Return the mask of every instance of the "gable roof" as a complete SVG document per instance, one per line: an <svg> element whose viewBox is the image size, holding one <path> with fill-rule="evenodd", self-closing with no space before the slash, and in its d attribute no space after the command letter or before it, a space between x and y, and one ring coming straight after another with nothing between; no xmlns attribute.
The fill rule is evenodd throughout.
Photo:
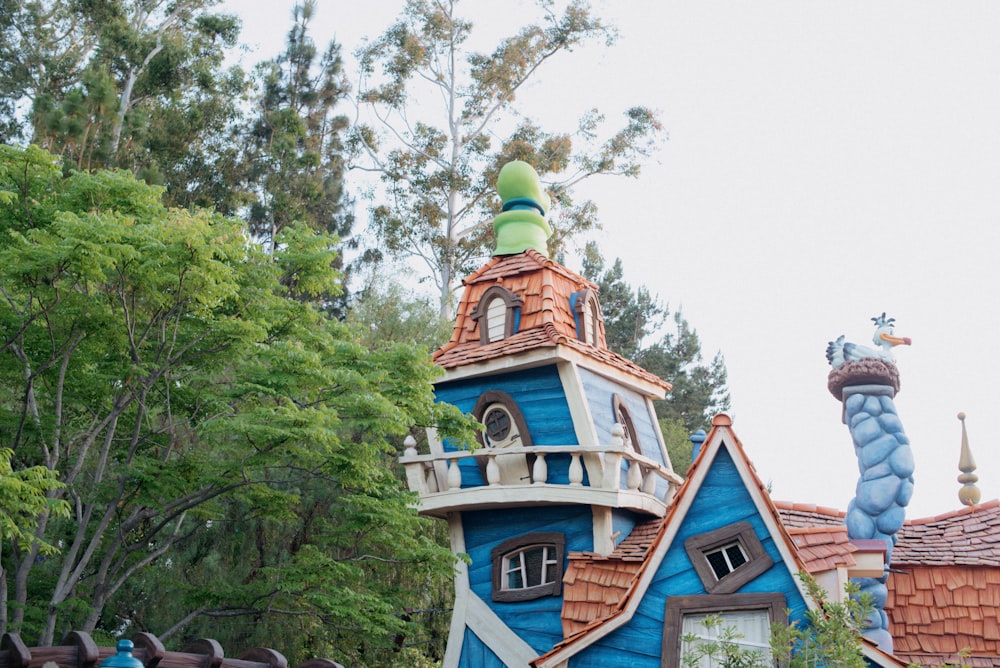
<svg viewBox="0 0 1000 668"><path fill-rule="evenodd" d="M596 284L531 249L520 254L495 257L464 281L465 288L457 310L456 322L451 339L434 353L433 359L436 364L450 371L503 358L506 364L516 364L518 357L533 352L541 352L551 357L566 357L589 364L610 374L638 381L646 391L660 397L671 388L670 384L606 348L603 319L599 319L598 345L591 345L579 340L570 298L575 293L585 290L597 290ZM485 345L481 343L478 325L472 314L486 290L499 284L522 299L519 330L511 336Z"/></svg>
<svg viewBox="0 0 1000 668"><path fill-rule="evenodd" d="M775 545L792 574L804 570L805 566L781 521L778 511L770 500L764 484L757 475L740 442L732 430L730 417L721 413L713 419L711 430L665 518L657 526L650 522L640 525L642 537L626 548L615 558L614 552L605 559L579 553L571 555L571 566L566 575L574 581L563 591L572 597L569 616L564 603L564 625L576 630L575 634L567 638L531 664L537 668L557 666L603 637L623 626L631 619L654 577L719 452L724 449L728 452ZM583 589L603 598L587 608L577 605L581 597L576 593ZM644 553L637 569L627 563L640 552ZM809 606L814 605L799 582L795 581L800 593ZM601 615L584 624L588 612ZM603 583L595 588L594 583Z"/></svg>

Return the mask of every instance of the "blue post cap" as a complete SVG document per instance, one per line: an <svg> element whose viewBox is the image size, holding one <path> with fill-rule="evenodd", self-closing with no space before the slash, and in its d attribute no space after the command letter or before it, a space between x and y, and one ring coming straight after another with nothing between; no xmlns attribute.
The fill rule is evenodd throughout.
<svg viewBox="0 0 1000 668"><path fill-rule="evenodd" d="M707 437L706 432L702 429L698 429L697 431L690 435L689 439L692 444L692 460L697 457L703 444Z"/></svg>
<svg viewBox="0 0 1000 668"><path fill-rule="evenodd" d="M134 645L132 641L127 639L122 639L117 642L116 648L117 653L107 658L100 663L100 668L144 668L144 663L132 655Z"/></svg>

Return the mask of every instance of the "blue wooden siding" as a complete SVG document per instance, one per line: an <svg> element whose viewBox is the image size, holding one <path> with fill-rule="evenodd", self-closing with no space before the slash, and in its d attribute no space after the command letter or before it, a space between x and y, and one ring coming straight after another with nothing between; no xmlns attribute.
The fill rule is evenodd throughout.
<svg viewBox="0 0 1000 668"><path fill-rule="evenodd" d="M565 394L556 365L549 365L544 367L471 379L440 383L435 390L437 400L453 404L464 412L471 413L479 397L486 391L499 390L508 394L515 400L525 419L533 445L578 445ZM549 471L548 480L553 483L567 483L570 456L548 455L546 459ZM462 487L477 486L484 484L480 470L473 460L464 460L459 464L462 475ZM446 441L445 450L455 450L454 446Z"/></svg>
<svg viewBox="0 0 1000 668"><path fill-rule="evenodd" d="M798 592L794 575L785 565L774 541L770 536L727 451L721 449L713 464L652 582L629 623L602 639L570 661L570 668L598 667L611 668L627 666L638 668L659 668L662 643L666 601L669 596L706 594L705 590L684 549L684 542L687 538L741 521L749 521L775 566L743 586L737 593L782 592L785 596L791 620L802 619L806 609L805 601Z"/></svg>
<svg viewBox="0 0 1000 668"><path fill-rule="evenodd" d="M606 445L610 440L611 429L616 420L613 411L613 395L618 394L626 405L632 418L642 453L645 457L661 463L665 463L659 444L659 425L651 418L646 397L622 386L611 380L585 369L579 369L580 375L600 445Z"/></svg>
<svg viewBox="0 0 1000 668"><path fill-rule="evenodd" d="M506 668L504 662L499 659L486 644L466 626L461 656L458 664L460 668Z"/></svg>
<svg viewBox="0 0 1000 668"><path fill-rule="evenodd" d="M469 580L472 591L492 608L510 629L541 654L563 639L561 617L562 597L548 596L533 600L509 603L492 601L492 571L491 550L504 540L534 532L558 532L565 535L567 556L570 551L588 551L593 549L592 513L589 506L555 506L536 508L516 508L493 511L476 511L463 513L463 526L467 553L472 561L469 567Z"/></svg>

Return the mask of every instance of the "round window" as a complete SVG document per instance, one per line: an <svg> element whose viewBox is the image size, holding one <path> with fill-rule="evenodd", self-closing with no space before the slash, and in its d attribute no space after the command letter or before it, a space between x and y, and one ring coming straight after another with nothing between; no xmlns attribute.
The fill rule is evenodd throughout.
<svg viewBox="0 0 1000 668"><path fill-rule="evenodd" d="M483 419L486 435L489 441L493 443L498 443L504 441L510 435L512 424L511 417L507 411L499 407L495 407L488 410Z"/></svg>

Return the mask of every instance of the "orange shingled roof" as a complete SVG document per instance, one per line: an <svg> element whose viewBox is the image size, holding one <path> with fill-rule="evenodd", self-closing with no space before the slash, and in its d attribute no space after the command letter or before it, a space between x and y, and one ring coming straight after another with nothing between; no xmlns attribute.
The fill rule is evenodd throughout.
<svg viewBox="0 0 1000 668"><path fill-rule="evenodd" d="M963 664L972 668L1000 668L1000 501L993 501L928 518L908 520L901 529L892 554L892 572L887 582L889 592L886 608L894 641L894 654L905 661L924 665ZM823 534L841 530L844 520L844 512L803 504L776 503L791 536L813 531ZM968 656L958 657L961 650L969 652Z"/></svg>
<svg viewBox="0 0 1000 668"><path fill-rule="evenodd" d="M637 525L612 553L606 556L590 552L578 552L569 554L569 564L563 580L563 591L564 601L562 614L564 637L568 637L583 629L591 622L611 614L626 595L642 565L663 523L662 519L657 518Z"/></svg>
<svg viewBox="0 0 1000 668"><path fill-rule="evenodd" d="M851 543L847 535L847 527L819 526L821 527L789 528L788 533L802 558L808 573L817 573L834 569L843 566L852 566L857 563L852 554L859 549Z"/></svg>
<svg viewBox="0 0 1000 668"><path fill-rule="evenodd" d="M434 362L447 370L503 357L508 358L528 351L563 346L608 367L615 373L623 373L668 391L670 384L606 348L603 320L599 321L598 346L590 345L579 340L570 300L571 294L586 289L596 290L596 284L531 249L516 255L495 257L464 281L466 286L458 307L456 322L450 341L434 353ZM487 289L494 285L501 285L522 299L519 330L513 336L485 345L481 345L478 325L472 318L472 312Z"/></svg>

